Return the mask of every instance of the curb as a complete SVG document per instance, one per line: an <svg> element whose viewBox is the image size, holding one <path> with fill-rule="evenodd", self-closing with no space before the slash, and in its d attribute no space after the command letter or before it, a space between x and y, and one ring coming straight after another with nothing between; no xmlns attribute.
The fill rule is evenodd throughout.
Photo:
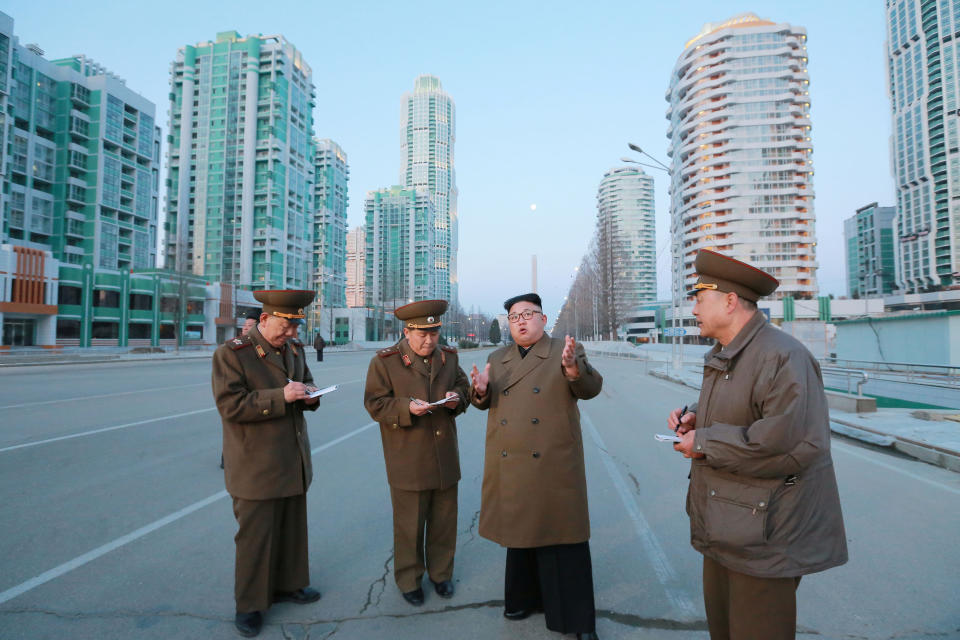
<svg viewBox="0 0 960 640"><path fill-rule="evenodd" d="M872 444L891 448L915 459L956 472L960 472L960 453L928 443L885 433L831 417L831 431L838 434L860 440Z"/></svg>

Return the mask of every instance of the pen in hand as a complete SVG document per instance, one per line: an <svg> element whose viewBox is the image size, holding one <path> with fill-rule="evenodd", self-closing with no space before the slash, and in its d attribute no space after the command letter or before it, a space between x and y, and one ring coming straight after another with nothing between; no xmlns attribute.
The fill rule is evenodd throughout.
<svg viewBox="0 0 960 640"><path fill-rule="evenodd" d="M678 433L679 427L681 423L683 417L686 413L688 409L688 405L685 405L681 410L681 411L678 417L678 422L677 426L674 430L675 433Z"/></svg>
<svg viewBox="0 0 960 640"><path fill-rule="evenodd" d="M419 405L424 404L426 404L424 402L416 398L412 397L408 398L413 402ZM428 410L427 413L428 415L432 415L432 411Z"/></svg>

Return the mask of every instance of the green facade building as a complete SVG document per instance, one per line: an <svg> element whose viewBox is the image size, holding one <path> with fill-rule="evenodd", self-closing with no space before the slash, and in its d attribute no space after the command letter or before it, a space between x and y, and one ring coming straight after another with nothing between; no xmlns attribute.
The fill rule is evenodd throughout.
<svg viewBox="0 0 960 640"><path fill-rule="evenodd" d="M0 12L0 163L2 179L0 242L0 320L3 326L2 347L65 344L91 345L96 338L118 345L131 333L123 313L129 302L107 293L122 290L122 281L131 279L131 271L156 269L157 254L160 129L155 125L155 105L125 85L124 81L84 56L48 61L37 45L21 45L13 32L14 19ZM74 284L85 292L90 315L81 318L84 301L68 288ZM63 294L74 301L61 307Z"/></svg>
<svg viewBox="0 0 960 640"><path fill-rule="evenodd" d="M366 222L365 227L365 306L376 310L380 317L392 316L393 309L416 300L442 298L447 283L438 283L435 270L436 248L434 239L436 211L430 191L394 186L369 192L365 201ZM385 333L381 330L372 340L384 339Z"/></svg>
<svg viewBox="0 0 960 640"><path fill-rule="evenodd" d="M317 293L317 298L310 311L310 320L307 335L314 335L317 329L326 334L331 332L329 311L333 309L346 307L346 267L347 217L349 170L346 152L335 142L328 139L314 139L314 206L313 229L313 280ZM325 315L327 322L322 322L320 316Z"/></svg>
<svg viewBox="0 0 960 640"><path fill-rule="evenodd" d="M241 288L312 288L312 223L314 211L313 175L314 153L312 139L315 93L311 69L298 50L281 35L252 35L242 38L235 30L217 34L216 40L180 48L171 69L165 266L178 272L186 272Z"/></svg>
<svg viewBox="0 0 960 640"><path fill-rule="evenodd" d="M846 251L848 297L859 298L884 296L893 292L896 286L895 278L896 274L894 251L894 222L896 214L896 207L880 207L874 202L858 209L855 215L844 221L844 236Z"/></svg>

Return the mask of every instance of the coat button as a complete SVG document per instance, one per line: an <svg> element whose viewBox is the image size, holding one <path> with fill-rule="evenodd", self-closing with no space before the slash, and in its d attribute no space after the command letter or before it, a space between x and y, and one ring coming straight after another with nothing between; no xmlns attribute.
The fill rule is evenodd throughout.
<svg viewBox="0 0 960 640"><path fill-rule="evenodd" d="M711 490L710 493L711 496L715 496L716 494L715 490Z"/></svg>
<svg viewBox="0 0 960 640"><path fill-rule="evenodd" d="M507 423L506 419L501 419L500 424L502 425L506 425Z"/></svg>
<svg viewBox="0 0 960 640"><path fill-rule="evenodd" d="M442 431L438 430L434 433L438 436L440 436Z"/></svg>
<svg viewBox="0 0 960 640"><path fill-rule="evenodd" d="M534 387L533 389L533 393L539 393L540 391L539 387Z"/></svg>
<svg viewBox="0 0 960 640"><path fill-rule="evenodd" d="M538 451L534 451L532 454L533 459L534 458L538 458L540 457L540 453Z"/></svg>
<svg viewBox="0 0 960 640"><path fill-rule="evenodd" d="M262 412L263 415L267 415L269 414L269 410L265 409Z"/></svg>
<svg viewBox="0 0 960 640"><path fill-rule="evenodd" d="M507 457L507 452L504 450L501 451L501 456L503 457Z"/></svg>
<svg viewBox="0 0 960 640"><path fill-rule="evenodd" d="M532 424L537 424L539 423L539 419L537 418L532 418L531 421Z"/></svg>
<svg viewBox="0 0 960 640"><path fill-rule="evenodd" d="M505 396L509 395L509 390L504 390L503 393L504 397Z"/></svg>

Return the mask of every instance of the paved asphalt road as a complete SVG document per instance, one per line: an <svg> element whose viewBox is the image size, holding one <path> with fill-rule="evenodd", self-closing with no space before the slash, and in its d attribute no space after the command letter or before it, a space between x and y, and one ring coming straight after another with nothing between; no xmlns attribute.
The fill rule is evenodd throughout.
<svg viewBox="0 0 960 640"><path fill-rule="evenodd" d="M209 359L0 369L0 638L4 639L233 638L233 518L219 467L220 425L209 391ZM308 495L312 581L324 597L314 605L279 604L269 612L263 638L403 639L408 638L559 638L544 628L541 614L516 623L501 618L504 550L477 535L485 414L472 408L459 421L462 468L455 597L448 602L428 592L426 605L413 609L402 600L392 580L390 504L378 431L362 408L363 379L371 353L330 354L314 371L319 384L343 383L308 420L314 453L314 483ZM581 404L592 523L592 548L600 638L706 639L700 580L700 557L689 545L684 503L687 463L652 434L663 431L668 410L693 400L692 390L644 375L633 361L595 358L606 380L602 396ZM851 553L848 565L805 578L799 588L800 638L960 638L960 475L835 438L834 449ZM463 368L486 358L485 352L466 352Z"/></svg>

